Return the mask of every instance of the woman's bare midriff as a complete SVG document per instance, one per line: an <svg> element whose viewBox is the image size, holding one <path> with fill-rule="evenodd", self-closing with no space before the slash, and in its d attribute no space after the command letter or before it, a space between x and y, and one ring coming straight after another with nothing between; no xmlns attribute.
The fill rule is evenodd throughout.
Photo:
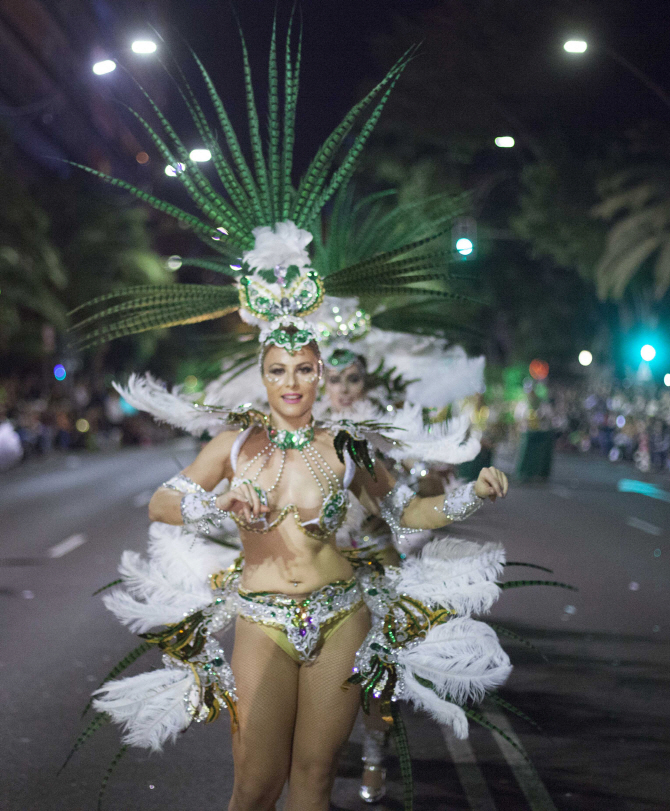
<svg viewBox="0 0 670 811"><path fill-rule="evenodd" d="M264 591L298 595L313 591L329 583L350 578L353 574L353 566L336 550L334 537L326 541L319 541L306 535L299 527L292 516L288 516L278 528L265 534L257 534L242 530L241 535L245 558L244 571L241 584L244 589L256 592Z"/></svg>

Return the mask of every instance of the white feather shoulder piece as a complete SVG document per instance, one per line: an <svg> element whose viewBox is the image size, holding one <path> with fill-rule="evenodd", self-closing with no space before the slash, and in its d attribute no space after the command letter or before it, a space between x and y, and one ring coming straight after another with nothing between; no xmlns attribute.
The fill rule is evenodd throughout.
<svg viewBox="0 0 670 811"><path fill-rule="evenodd" d="M134 408L148 413L156 420L187 431L197 437L207 430L211 437L225 430L235 429L235 425L225 422L230 411L220 406L200 406L191 401L176 387L171 393L165 385L148 374L143 376L132 373L125 387L115 382L113 387Z"/></svg>

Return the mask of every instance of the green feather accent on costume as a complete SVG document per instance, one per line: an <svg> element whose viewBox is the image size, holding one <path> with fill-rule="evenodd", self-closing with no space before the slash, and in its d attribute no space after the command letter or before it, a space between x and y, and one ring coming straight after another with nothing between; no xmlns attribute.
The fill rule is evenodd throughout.
<svg viewBox="0 0 670 811"><path fill-rule="evenodd" d="M256 224L261 225L272 225L274 221L271 202L266 162L264 157L258 117L252 81L251 70L247 48L242 30L238 22L238 27L242 49L244 72L245 90L252 155L256 178L260 192L260 199L264 217Z"/></svg>
<svg viewBox="0 0 670 811"><path fill-rule="evenodd" d="M516 633L499 624L489 623L490 627L494 629L498 635L505 636L515 641L531 650L541 657L545 662L549 661L546 655L532 643Z"/></svg>
<svg viewBox="0 0 670 811"><path fill-rule="evenodd" d="M355 139L345 158L333 175L325 191L302 213L301 221L306 223L316 216L331 198L338 188L350 178L354 171L357 162L363 149L379 119L391 93L400 75L396 74L370 116Z"/></svg>
<svg viewBox="0 0 670 811"><path fill-rule="evenodd" d="M268 69L268 132L269 136L268 147L268 160L270 172L270 187L271 219L273 223L278 221L282 195L280 172L280 141L278 73L277 56L277 20L275 11L273 22Z"/></svg>
<svg viewBox="0 0 670 811"><path fill-rule="evenodd" d="M281 221L288 219L293 197L292 173L295 136L295 124L302 45L302 23L299 32L297 51L294 64L292 64L292 31L295 9L295 4L292 10L287 33L285 59L284 117L283 124L281 207Z"/></svg>
<svg viewBox="0 0 670 811"><path fill-rule="evenodd" d="M263 214L257 186L241 150L237 136L228 117L221 99L206 69L195 53L191 50L192 56L202 76L220 125L243 187L250 201L253 211L253 220L258 226L263 218Z"/></svg>
<svg viewBox="0 0 670 811"><path fill-rule="evenodd" d="M516 566L521 567L527 567L543 571L549 573L553 573L552 569L535 564L523 562L509 561L503 564L506 567Z"/></svg>
<svg viewBox="0 0 670 811"><path fill-rule="evenodd" d="M494 692L487 695L487 700L492 702L525 721L539 731L543 735L547 736L546 732L538 723L517 707L504 699L495 692Z"/></svg>
<svg viewBox="0 0 670 811"><path fill-rule="evenodd" d="M547 586L558 587L574 591L578 591L578 588L569 584L557 581L529 580L519 580L515 581L509 581L498 584L502 590L512 588L526 586Z"/></svg>
<svg viewBox="0 0 670 811"><path fill-rule="evenodd" d="M463 707L466 716L482 726L499 735L517 751L531 768L535 768L525 752L513 739L497 726L487 719L485 716L469 707Z"/></svg>
<svg viewBox="0 0 670 811"><path fill-rule="evenodd" d="M108 589L123 582L123 578L119 578L105 585L93 592L91 596L95 596Z"/></svg>
<svg viewBox="0 0 670 811"><path fill-rule="evenodd" d="M296 200L293 209L291 219L301 228L309 223L309 214L313 212L312 205L322 191L337 151L360 114L381 91L385 87L405 68L414 49L413 46L400 58L381 81L359 102L352 108L328 137L312 161L299 186Z"/></svg>
<svg viewBox="0 0 670 811"><path fill-rule="evenodd" d="M397 702L391 702L391 710L393 721L392 729L394 742L398 756L403 786L403 804L404 811L412 811L413 807L413 798L414 792L410 750L406 731L402 717Z"/></svg>
<svg viewBox="0 0 670 811"><path fill-rule="evenodd" d="M107 682L115 678L119 675L133 663L143 654L151 649L151 644L144 642L135 648L120 661L106 676L99 685L97 689L99 689ZM82 712L82 718L86 715L93 702L92 697Z"/></svg>
<svg viewBox="0 0 670 811"><path fill-rule="evenodd" d="M118 751L109 766L102 780L98 794L98 798L97 811L102 811L102 801L106 791L107 785L112 774L122 757L128 749L128 745L123 745Z"/></svg>
<svg viewBox="0 0 670 811"><path fill-rule="evenodd" d="M76 740L72 748L61 767L57 773L58 776L65 768L72 757L95 732L103 726L111 721L111 717L106 713L98 713L91 721L83 732L79 736Z"/></svg>
<svg viewBox="0 0 670 811"><path fill-rule="evenodd" d="M92 175L115 187L120 188L130 193L138 199L146 203L155 209L165 213L186 225L216 251L228 253L223 247L218 247L211 237L221 237L214 227L203 222L196 217L154 196L142 191L131 184L84 165L71 161L65 162Z"/></svg>

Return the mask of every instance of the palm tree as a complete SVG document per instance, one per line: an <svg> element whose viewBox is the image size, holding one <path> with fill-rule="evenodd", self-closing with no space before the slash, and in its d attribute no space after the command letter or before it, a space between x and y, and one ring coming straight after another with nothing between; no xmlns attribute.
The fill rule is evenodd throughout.
<svg viewBox="0 0 670 811"><path fill-rule="evenodd" d="M593 209L593 214L611 224L607 237L605 251L596 266L594 273L599 297L621 299L633 278L647 268L652 274L655 299L662 298L670 286L670 166L667 161L658 160L646 162L619 172L602 183L600 190L604 200Z"/></svg>

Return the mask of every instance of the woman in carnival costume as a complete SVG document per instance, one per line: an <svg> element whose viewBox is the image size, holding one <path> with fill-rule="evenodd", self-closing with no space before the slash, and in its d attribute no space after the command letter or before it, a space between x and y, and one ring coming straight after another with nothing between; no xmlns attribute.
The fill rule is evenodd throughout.
<svg viewBox="0 0 670 811"><path fill-rule="evenodd" d="M146 96L165 134L161 135L136 114L206 219L200 219L120 181L86 169L187 224L241 275L238 284L128 288L88 303L94 310L75 325L82 347L146 330L215 319L238 308L245 319L260 327L260 370L270 411L189 404L149 378L132 378L122 395L131 403L174 425L214 437L191 465L157 490L150 503L152 530L148 562L126 551L120 567L122 586L105 596L106 605L145 640L110 675L95 693L93 731L109 719L124 726L124 744L157 749L195 721L211 721L227 706L232 719L235 784L229 810L272 809L288 777L290 811L327 808L339 752L351 731L360 698L366 711L375 697L396 735L406 778L408 765L397 701L405 698L466 737L468 716L477 717L467 704L504 682L512 668L492 629L470 615L488 610L497 598L504 557L501 547L443 540L430 542L417 557L385 570L362 546L345 556L336 549L335 534L345 520L350 489L370 513L380 515L395 534L438 528L467 517L484 502L507 494L506 476L492 468L459 493L422 498L394 479L375 456L455 463L471 457L479 445L466 419L424 429L420 407L405 406L384 420L313 420L312 408L323 369L316 328L304 317L317 314L325 292L334 296L383 295L452 298L444 251L432 247L440 232L352 265L316 270L307 250L322 207L349 176L393 86L412 54L406 54L329 136L296 188L290 179L299 57L293 58L290 28L286 47L283 122L278 101L275 30L271 47L268 151L263 150L244 40L245 74L254 171L247 165L215 87L196 58L226 142L225 152L182 73L182 95L208 148L225 194L217 193L153 101ZM220 551L206 537L232 521L239 527L245 560L222 570ZM163 651L163 668L116 679L127 665L153 646ZM356 119L370 106L373 110L336 169L333 160ZM234 622L237 633L230 666L217 635ZM411 808L411 788L404 801Z"/></svg>

